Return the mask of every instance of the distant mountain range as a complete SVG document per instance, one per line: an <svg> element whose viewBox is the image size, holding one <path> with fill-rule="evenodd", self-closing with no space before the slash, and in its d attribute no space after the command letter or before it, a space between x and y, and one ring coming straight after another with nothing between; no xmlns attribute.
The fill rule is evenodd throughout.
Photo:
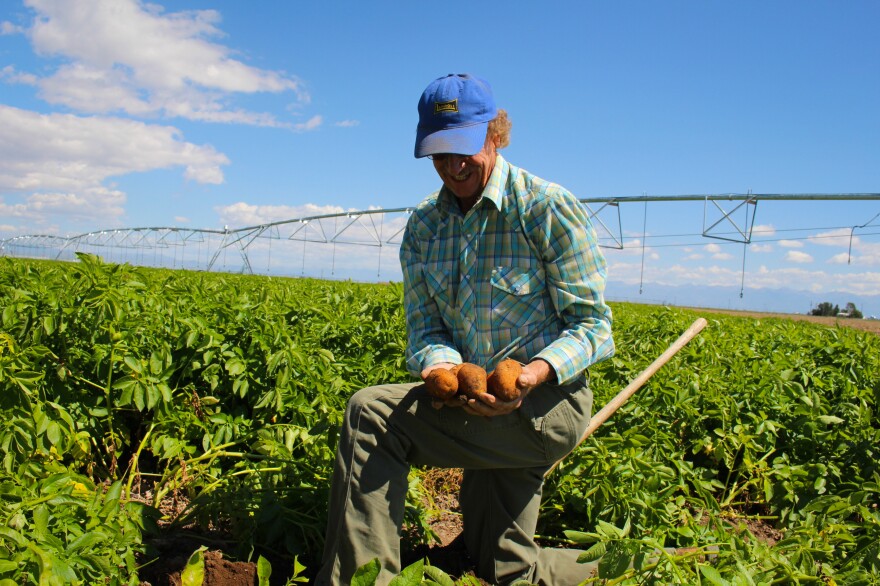
<svg viewBox="0 0 880 586"><path fill-rule="evenodd" d="M745 288L740 298L740 289L736 287L677 287L646 283L640 288L638 284L608 282L606 292L606 298L611 301L624 301L649 304L726 309L780 313L807 314L820 303L826 301L844 308L847 303L852 302L867 317L874 316L880 319L880 295L856 295L842 292L824 293L812 293L787 289L759 289Z"/></svg>

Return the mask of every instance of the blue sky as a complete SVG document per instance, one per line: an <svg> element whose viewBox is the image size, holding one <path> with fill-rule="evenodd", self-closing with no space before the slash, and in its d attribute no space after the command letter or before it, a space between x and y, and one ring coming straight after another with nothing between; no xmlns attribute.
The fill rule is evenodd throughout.
<svg viewBox="0 0 880 586"><path fill-rule="evenodd" d="M572 190L578 197L748 193L880 193L880 3L873 0L741 2L675 1L468 3L456 6L427 2L315 2L211 0L140 2L133 0L5 0L0 11L0 238L36 233L65 235L125 226L236 227L336 211L412 206L439 186L429 162L412 158L418 96L430 80L450 72L471 72L488 79L513 122L512 144L502 152L512 162ZM611 283L698 287L792 288L843 303L846 295L877 295L880 291L880 202L758 202L752 246L747 249L743 273L743 246L702 238L703 203L650 205L626 204L620 210L625 250L608 250ZM381 264L393 274L395 251L385 251ZM850 251L850 226L873 224L857 231ZM361 252L347 251L344 258L357 263Z"/></svg>

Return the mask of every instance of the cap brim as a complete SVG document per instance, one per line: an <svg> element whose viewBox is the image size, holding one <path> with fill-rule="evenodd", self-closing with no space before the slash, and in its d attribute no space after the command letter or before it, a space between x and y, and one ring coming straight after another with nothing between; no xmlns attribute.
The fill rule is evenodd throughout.
<svg viewBox="0 0 880 586"><path fill-rule="evenodd" d="M488 122L484 122L466 126L434 131L418 128L414 152L416 159L435 154L448 153L464 155L473 155L481 151L486 141Z"/></svg>

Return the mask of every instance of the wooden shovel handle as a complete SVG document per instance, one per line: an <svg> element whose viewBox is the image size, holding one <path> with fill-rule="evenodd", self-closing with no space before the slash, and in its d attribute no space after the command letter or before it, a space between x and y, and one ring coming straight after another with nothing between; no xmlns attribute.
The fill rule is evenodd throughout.
<svg viewBox="0 0 880 586"><path fill-rule="evenodd" d="M666 363L691 340L705 328L707 321L701 317L694 321L688 329L671 345L597 413L591 419L588 426L577 445L579 445L597 429L661 368ZM563 459L559 459L545 474L549 474Z"/></svg>

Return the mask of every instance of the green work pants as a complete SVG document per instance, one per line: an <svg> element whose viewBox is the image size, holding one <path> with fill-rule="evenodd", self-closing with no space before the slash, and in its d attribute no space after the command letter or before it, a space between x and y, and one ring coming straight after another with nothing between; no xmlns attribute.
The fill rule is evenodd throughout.
<svg viewBox="0 0 880 586"><path fill-rule="evenodd" d="M381 565L380 586L388 583L400 570L400 538L410 464L465 469L460 495L465 544L481 578L494 584L509 584L519 579L546 586L572 586L586 579L596 566L575 563L580 550L540 549L534 541L544 473L560 458L574 448L589 423L593 396L584 378L567 385L543 385L534 389L514 413L491 418L469 415L459 408L434 409L423 384L394 384L366 388L354 394L349 401L341 431L331 489L329 515L323 563L316 584L348 585L357 568L377 557Z"/></svg>

